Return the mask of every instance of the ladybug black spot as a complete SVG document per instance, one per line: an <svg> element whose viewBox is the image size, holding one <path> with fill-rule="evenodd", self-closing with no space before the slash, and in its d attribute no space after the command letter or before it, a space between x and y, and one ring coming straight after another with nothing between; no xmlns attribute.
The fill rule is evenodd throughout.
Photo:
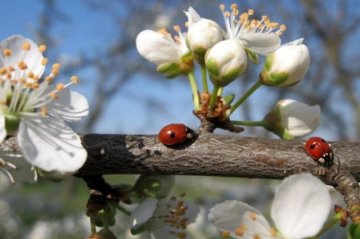
<svg viewBox="0 0 360 239"><path fill-rule="evenodd" d="M175 132L172 131L170 132L169 133L170 138L174 139L176 136Z"/></svg>
<svg viewBox="0 0 360 239"><path fill-rule="evenodd" d="M316 145L315 144L311 144L310 147L310 149L314 149Z"/></svg>

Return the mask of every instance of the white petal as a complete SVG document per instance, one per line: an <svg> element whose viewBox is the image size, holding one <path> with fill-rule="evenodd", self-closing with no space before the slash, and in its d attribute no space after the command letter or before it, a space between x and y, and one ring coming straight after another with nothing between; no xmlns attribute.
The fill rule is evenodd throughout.
<svg viewBox="0 0 360 239"><path fill-rule="evenodd" d="M154 216L153 215L153 214L158 204L158 200L154 198L148 198L143 201L143 202L139 204L137 208L132 212L130 220L131 223L131 227L135 229L145 223Z"/></svg>
<svg viewBox="0 0 360 239"><path fill-rule="evenodd" d="M20 125L18 135L18 140L25 157L30 163L44 171L51 172L56 172L60 175L65 175L75 173L84 163L87 156L87 152L83 147L79 136L61 120L49 117L29 116L23 116Z"/></svg>
<svg viewBox="0 0 360 239"><path fill-rule="evenodd" d="M319 105L310 106L305 104L304 103L289 99L285 99L278 102L278 106L280 107L281 119L282 123L287 131L292 135L296 137L303 136L312 132L317 129L320 123L321 111Z"/></svg>
<svg viewBox="0 0 360 239"><path fill-rule="evenodd" d="M153 63L157 65L160 65L165 63L169 63L176 62L180 59L181 55L179 53L180 49L179 48L169 35L164 34L150 30L144 30L137 35L136 42L136 46L138 51L144 58Z"/></svg>
<svg viewBox="0 0 360 239"><path fill-rule="evenodd" d="M271 210L272 217L277 227L284 236L286 238L292 239L295 238L305 238L314 236L319 232L326 221L328 216L332 209L331 206L331 200L329 191L326 185L317 178L309 174L298 174L286 178L279 186L276 191L275 196Z"/></svg>
<svg viewBox="0 0 360 239"><path fill-rule="evenodd" d="M81 94L77 92L69 90L70 89L66 88L58 94L59 98L56 100L51 101L48 105L49 114L54 116L59 117L67 121L76 121L88 115L89 107L87 99Z"/></svg>
<svg viewBox="0 0 360 239"><path fill-rule="evenodd" d="M272 238L270 232L271 228L268 222L262 214L256 209L245 203L238 201L233 200L229 200L218 204L211 208L208 217L209 221L222 230L230 232L233 237L237 238L234 232L242 225L244 225L245 229L244 233L242 238L254 238L254 235L258 234L262 238ZM255 219L250 217L250 215L255 216Z"/></svg>
<svg viewBox="0 0 360 239"><path fill-rule="evenodd" d="M4 140L6 136L7 132L6 133L5 122L5 118L3 114L0 114L0 142L1 144Z"/></svg>
<svg viewBox="0 0 360 239"><path fill-rule="evenodd" d="M200 21L201 17L200 16L195 10L195 9L190 6L188 9L188 11L184 11L185 15L188 17L188 22L189 26L190 26L195 23L199 21Z"/></svg>
<svg viewBox="0 0 360 239"><path fill-rule="evenodd" d="M247 48L256 53L264 55L276 50L280 47L281 39L274 33L256 33L250 32L252 33L245 33L240 36L240 39L243 44L245 48Z"/></svg>
<svg viewBox="0 0 360 239"><path fill-rule="evenodd" d="M12 66L17 68L19 61L23 61L27 64L27 69L23 71L25 77L30 72L39 77L42 75L45 69L45 65L43 65L41 61L44 58L42 54L39 50L37 44L30 39L24 37L20 35L14 35L1 42L0 47L1 53L5 49L10 49L12 54L8 57L2 57L0 62L0 66ZM25 52L22 48L25 42L28 42L30 45L30 50Z"/></svg>

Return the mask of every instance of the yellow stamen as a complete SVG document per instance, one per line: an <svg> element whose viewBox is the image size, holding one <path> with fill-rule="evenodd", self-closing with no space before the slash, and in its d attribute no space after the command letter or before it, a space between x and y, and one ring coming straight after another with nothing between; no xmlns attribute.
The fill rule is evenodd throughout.
<svg viewBox="0 0 360 239"><path fill-rule="evenodd" d="M47 58L43 58L41 61L41 62L42 65L46 65L48 63L48 59Z"/></svg>
<svg viewBox="0 0 360 239"><path fill-rule="evenodd" d="M45 44L41 44L39 47L39 51L42 53L44 53L46 51L47 47Z"/></svg>
<svg viewBox="0 0 360 239"><path fill-rule="evenodd" d="M179 25L174 25L173 27L174 31L179 32L181 31L181 29Z"/></svg>
<svg viewBox="0 0 360 239"><path fill-rule="evenodd" d="M261 239L260 235L256 234L253 236L253 239Z"/></svg>
<svg viewBox="0 0 360 239"><path fill-rule="evenodd" d="M0 74L3 75L7 73L7 69L3 67L4 68L0 68Z"/></svg>
<svg viewBox="0 0 360 239"><path fill-rule="evenodd" d="M18 64L18 67L22 70L26 70L28 68L25 62L24 61L20 61Z"/></svg>
<svg viewBox="0 0 360 239"><path fill-rule="evenodd" d="M64 88L64 84L62 83L58 83L56 86L56 90L58 91L62 91Z"/></svg>
<svg viewBox="0 0 360 239"><path fill-rule="evenodd" d="M52 76L48 76L46 77L45 78L45 82L46 80L49 84L52 83L53 79L53 77Z"/></svg>
<svg viewBox="0 0 360 239"><path fill-rule="evenodd" d="M272 235L274 238L277 232L276 230L273 226L270 230L271 237Z"/></svg>
<svg viewBox="0 0 360 239"><path fill-rule="evenodd" d="M225 5L224 4L220 4L219 8L220 8L221 11L224 11L225 9Z"/></svg>
<svg viewBox="0 0 360 239"><path fill-rule="evenodd" d="M77 76L71 76L71 78L70 79L73 84L78 84L79 80Z"/></svg>
<svg viewBox="0 0 360 239"><path fill-rule="evenodd" d="M230 237L230 232L228 231L222 231L221 233L221 237L226 237L224 238L229 237Z"/></svg>
<svg viewBox="0 0 360 239"><path fill-rule="evenodd" d="M12 51L11 50L6 48L7 49L4 49L2 53L3 53L3 56L8 57L12 55Z"/></svg>
<svg viewBox="0 0 360 239"><path fill-rule="evenodd" d="M248 214L250 219L254 221L258 220L257 219L257 214L253 212L249 212L249 214Z"/></svg>
<svg viewBox="0 0 360 239"><path fill-rule="evenodd" d="M168 35L170 35L168 31L164 28L162 28L157 31L158 32L165 36Z"/></svg>
<svg viewBox="0 0 360 239"><path fill-rule="evenodd" d="M249 9L248 12L249 16L253 15L254 14L254 10L253 9Z"/></svg>
<svg viewBox="0 0 360 239"><path fill-rule="evenodd" d="M246 231L246 228L244 224L242 224L238 226L235 230L235 235L239 236L243 236Z"/></svg>
<svg viewBox="0 0 360 239"><path fill-rule="evenodd" d="M59 63L55 63L52 65L52 69L58 69L59 70L61 65Z"/></svg>
<svg viewBox="0 0 360 239"><path fill-rule="evenodd" d="M58 94L57 96L56 92L52 92L48 95L54 100L58 99Z"/></svg>
<svg viewBox="0 0 360 239"><path fill-rule="evenodd" d="M41 107L40 112L41 116L47 116L48 114L48 109L45 107Z"/></svg>
<svg viewBox="0 0 360 239"><path fill-rule="evenodd" d="M31 48L31 46L29 42L27 41L25 41L22 46L22 49L25 51L29 51Z"/></svg>

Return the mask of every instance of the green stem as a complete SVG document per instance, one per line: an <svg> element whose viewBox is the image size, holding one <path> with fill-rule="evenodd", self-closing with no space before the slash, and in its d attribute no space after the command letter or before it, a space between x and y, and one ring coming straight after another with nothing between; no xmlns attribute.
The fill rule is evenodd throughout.
<svg viewBox="0 0 360 239"><path fill-rule="evenodd" d="M202 79L203 89L204 93L208 93L209 92L208 88L207 73L206 67L204 63L202 66L201 64L201 71Z"/></svg>
<svg viewBox="0 0 360 239"><path fill-rule="evenodd" d="M257 126L266 127L267 125L267 121L263 120L259 121L239 121L235 120L237 121L231 121L230 123L235 125L250 126Z"/></svg>
<svg viewBox="0 0 360 239"><path fill-rule="evenodd" d="M192 91L194 107L195 110L199 109L199 103L200 105L198 90L194 73L192 70L188 75L189 80Z"/></svg>
<svg viewBox="0 0 360 239"><path fill-rule="evenodd" d="M217 95L217 96L221 96L223 92L224 88L225 87L220 87L218 92Z"/></svg>
<svg viewBox="0 0 360 239"><path fill-rule="evenodd" d="M250 87L240 99L233 104L230 110L230 114L232 114L245 100L261 86L262 86L261 80L259 78L259 80L255 82L255 84Z"/></svg>
<svg viewBox="0 0 360 239"><path fill-rule="evenodd" d="M214 86L211 96L209 106L210 109L213 110L215 108L217 96L218 92L220 88L219 86L214 85Z"/></svg>

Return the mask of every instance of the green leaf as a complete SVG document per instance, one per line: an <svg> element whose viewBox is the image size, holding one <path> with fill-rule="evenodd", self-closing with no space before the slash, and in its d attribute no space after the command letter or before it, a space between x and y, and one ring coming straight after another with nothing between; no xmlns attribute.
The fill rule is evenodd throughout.
<svg viewBox="0 0 360 239"><path fill-rule="evenodd" d="M352 224L349 226L348 235L348 239L359 239L360 237L360 224Z"/></svg>
<svg viewBox="0 0 360 239"><path fill-rule="evenodd" d="M255 53L248 49L245 49L246 53L249 58L254 64L258 64L260 63L259 59L258 54Z"/></svg>

